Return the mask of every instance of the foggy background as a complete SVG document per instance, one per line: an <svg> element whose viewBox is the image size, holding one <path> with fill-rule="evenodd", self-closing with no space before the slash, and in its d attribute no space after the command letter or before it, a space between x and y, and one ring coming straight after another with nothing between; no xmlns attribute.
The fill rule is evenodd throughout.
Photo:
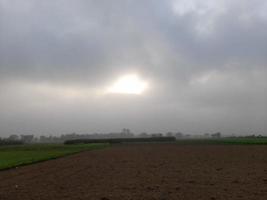
<svg viewBox="0 0 267 200"><path fill-rule="evenodd" d="M120 131L124 126L135 132L156 132L179 131L192 134L200 134L219 131L225 134L267 134L267 1L263 0L205 0L172 0L168 1L156 0L77 0L73 1L69 0L0 0L0 137L12 134L51 134L56 135L73 132L84 133ZM105 94L105 89L111 85L121 76L134 73L149 83L149 88L140 95L126 94Z"/></svg>

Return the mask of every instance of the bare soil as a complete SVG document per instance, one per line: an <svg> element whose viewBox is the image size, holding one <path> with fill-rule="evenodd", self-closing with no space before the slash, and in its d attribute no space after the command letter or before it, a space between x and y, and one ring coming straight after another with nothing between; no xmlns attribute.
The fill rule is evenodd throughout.
<svg viewBox="0 0 267 200"><path fill-rule="evenodd" d="M158 144L142 144L138 145L120 145L105 149L85 152L70 156L40 163L0 172L0 200L80 200L84 199L93 200L184 200L225 200L230 199L267 200L267 146L192 145Z"/></svg>

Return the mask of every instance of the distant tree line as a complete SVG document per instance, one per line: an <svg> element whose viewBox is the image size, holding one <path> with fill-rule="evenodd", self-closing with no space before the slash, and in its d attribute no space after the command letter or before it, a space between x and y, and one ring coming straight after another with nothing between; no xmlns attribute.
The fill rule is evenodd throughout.
<svg viewBox="0 0 267 200"><path fill-rule="evenodd" d="M165 137L150 137L142 138L138 137L132 138L118 138L100 139L84 139L68 140L63 143L66 144L82 144L99 143L108 143L112 144L121 143L136 143L153 142L175 142L177 138L173 137L169 137L163 136Z"/></svg>
<svg viewBox="0 0 267 200"><path fill-rule="evenodd" d="M175 137L177 140L182 139L188 139L201 138L205 139L206 138L210 138L217 139L222 137L222 134L220 132L212 133L205 133L200 135L196 135L184 134L180 132L155 133L149 133L143 132L139 134L134 134L134 133L130 131L130 129L125 128L121 130L123 131L118 132L104 133L82 134L73 133L67 134L63 134L59 136L51 136L53 135L47 136L43 135L39 137L37 137L31 134L15 135L16 134L11 135L8 137L4 138L0 138L0 145L7 144L16 144L39 143L64 143L64 142L69 140L86 139L102 139L123 138L148 138L171 137ZM254 138L265 137L261 135L250 134L252 135L244 136L236 136L237 137L241 137Z"/></svg>
<svg viewBox="0 0 267 200"><path fill-rule="evenodd" d="M54 136L50 135L50 136L43 135L39 137L37 137L31 134L17 135L14 134L2 140L9 141L9 142L13 141L16 143L20 142L23 143L63 143L68 140L85 139L105 139L132 138L149 138L170 137L174 137L177 139L185 137L191 137L188 135L184 135L180 132L175 133L171 132L168 132L164 134L162 133L149 133L143 132L139 134L135 134L130 131L130 129L125 128L120 132L103 133L83 134L72 133L68 134L63 134L59 136Z"/></svg>
<svg viewBox="0 0 267 200"><path fill-rule="evenodd" d="M0 146L3 145L17 145L24 144L22 140L12 140L5 138L0 138Z"/></svg>

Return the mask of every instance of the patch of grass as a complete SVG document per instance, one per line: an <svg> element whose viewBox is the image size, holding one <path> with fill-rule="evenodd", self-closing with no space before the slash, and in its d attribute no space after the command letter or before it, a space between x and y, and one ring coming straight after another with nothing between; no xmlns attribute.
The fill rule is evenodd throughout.
<svg viewBox="0 0 267 200"><path fill-rule="evenodd" d="M267 137L261 137L263 138L257 137L253 138L243 137L229 137L229 138L211 139L185 139L177 140L177 144L198 144L220 144L227 145L225 144L232 145L267 145Z"/></svg>
<svg viewBox="0 0 267 200"><path fill-rule="evenodd" d="M29 164L56 158L71 154L76 153L83 151L103 148L109 146L109 144L88 144L74 145L52 144L35 144L31 145L27 145L5 146L0 146L0 170L12 168L18 166Z"/></svg>

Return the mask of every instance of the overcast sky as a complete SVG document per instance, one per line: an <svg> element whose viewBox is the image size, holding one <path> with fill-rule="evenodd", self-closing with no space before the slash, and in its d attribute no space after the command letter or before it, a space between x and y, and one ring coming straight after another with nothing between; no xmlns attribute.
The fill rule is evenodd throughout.
<svg viewBox="0 0 267 200"><path fill-rule="evenodd" d="M200 134L220 131L224 134L267 134L267 0L261 0L141 0L22 0L0 0L0 137L12 134L47 134L108 132L120 131L124 127L138 133L145 131L150 132L180 131L189 134ZM125 94L104 92L124 75L134 75L147 84L147 88L140 94Z"/></svg>

